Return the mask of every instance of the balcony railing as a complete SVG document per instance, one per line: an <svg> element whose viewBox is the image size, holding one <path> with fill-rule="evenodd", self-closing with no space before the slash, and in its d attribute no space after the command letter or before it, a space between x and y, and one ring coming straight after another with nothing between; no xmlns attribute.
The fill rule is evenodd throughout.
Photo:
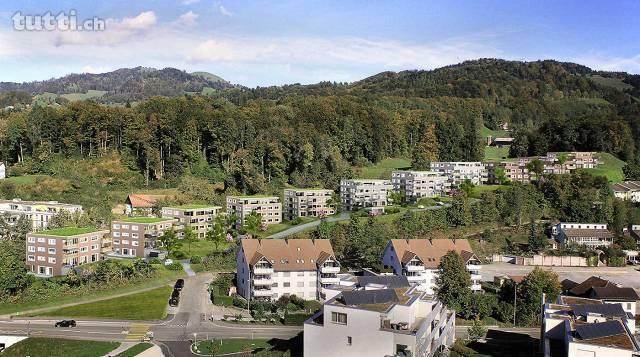
<svg viewBox="0 0 640 357"><path fill-rule="evenodd" d="M321 277L320 279L320 283L323 284L338 284L340 279L337 277Z"/></svg>
<svg viewBox="0 0 640 357"><path fill-rule="evenodd" d="M418 275L410 276L412 275L408 275L406 276L409 282L421 282L425 280L426 278L420 275Z"/></svg>
<svg viewBox="0 0 640 357"><path fill-rule="evenodd" d="M253 296L256 297L269 297L273 294L272 293L271 289L254 289L253 292Z"/></svg>
<svg viewBox="0 0 640 357"><path fill-rule="evenodd" d="M258 285L263 286L265 285L270 286L273 284L273 280L270 278L260 278L258 279L254 279L253 282L254 285Z"/></svg>
<svg viewBox="0 0 640 357"><path fill-rule="evenodd" d="M411 272L415 272L424 271L424 266L422 265L407 265L406 268L407 271Z"/></svg>
<svg viewBox="0 0 640 357"><path fill-rule="evenodd" d="M253 273L256 274L271 274L273 273L273 269L272 267L262 266L255 266L253 269Z"/></svg>
<svg viewBox="0 0 640 357"><path fill-rule="evenodd" d="M476 271L481 270L482 266L483 265L473 264L469 264L465 267L467 267L467 270L474 270Z"/></svg>
<svg viewBox="0 0 640 357"><path fill-rule="evenodd" d="M338 266L322 266L320 270L322 274L323 273L332 273L336 274L340 272L340 267Z"/></svg>

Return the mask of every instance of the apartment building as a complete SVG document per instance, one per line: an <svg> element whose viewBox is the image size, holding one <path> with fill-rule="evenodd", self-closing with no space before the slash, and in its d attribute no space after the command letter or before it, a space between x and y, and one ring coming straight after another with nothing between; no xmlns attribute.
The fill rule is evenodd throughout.
<svg viewBox="0 0 640 357"><path fill-rule="evenodd" d="M257 299L276 300L282 296L295 295L304 299L319 299L323 288L339 282L337 275L340 270L340 263L335 259L330 240L293 239L289 240L269 240L243 239L237 255L237 288L238 294L249 300Z"/></svg>
<svg viewBox="0 0 640 357"><path fill-rule="evenodd" d="M117 257L138 257L142 258L146 257L145 248L149 249L156 248L155 240L166 231L171 229L175 229L174 225L178 222L175 218L137 217L129 217L112 221L111 227L112 245L113 255Z"/></svg>
<svg viewBox="0 0 640 357"><path fill-rule="evenodd" d="M388 205L388 194L392 191L393 186L390 180L362 179L342 179L340 186L340 195L342 206L345 210L355 210L370 207L383 207Z"/></svg>
<svg viewBox="0 0 640 357"><path fill-rule="evenodd" d="M615 197L623 200L630 201L634 203L640 202L640 181L624 181L624 182L613 184L611 187Z"/></svg>
<svg viewBox="0 0 640 357"><path fill-rule="evenodd" d="M73 213L82 212L82 206L73 204L60 203L56 201L24 201L20 199L14 199L10 200L0 200L0 214L9 214L11 224L18 220L21 215L24 215L32 221L32 230L37 231L42 230L47 228L51 217L63 211L67 211Z"/></svg>
<svg viewBox="0 0 640 357"><path fill-rule="evenodd" d="M110 231L90 228L67 227L28 233L26 239L26 263L29 268L30 272L40 277L48 277L66 275L74 267L83 264L99 261L102 257L103 239Z"/></svg>
<svg viewBox="0 0 640 357"><path fill-rule="evenodd" d="M488 179L488 174L483 163L479 162L431 162L431 171L439 173L447 176L451 185L453 186L457 186L469 179L473 184L478 185L486 183Z"/></svg>
<svg viewBox="0 0 640 357"><path fill-rule="evenodd" d="M637 357L640 353L640 345L635 336L635 315L625 312L620 305L605 303L599 300L575 297L559 296L556 303L543 303L543 319L541 327L541 343L545 356L556 356L579 357L587 356L596 357Z"/></svg>
<svg viewBox="0 0 640 357"><path fill-rule="evenodd" d="M433 355L455 342L455 313L428 294L414 287L392 289L381 289L346 291L325 303L320 311L304 322L304 356L309 357L340 356L416 356L420 357Z"/></svg>
<svg viewBox="0 0 640 357"><path fill-rule="evenodd" d="M410 283L418 285L418 289L434 295L438 270L438 266L442 257L452 250L461 255L470 274L472 282L471 289L475 292L482 291L481 284L481 262L475 255L466 239L391 239L387 245L383 253L382 263L385 268L391 268L396 275L406 276Z"/></svg>
<svg viewBox="0 0 640 357"><path fill-rule="evenodd" d="M206 238L206 234L212 228L213 220L221 213L222 207L217 206L194 204L189 204L177 206L163 207L161 211L162 218L173 218L177 219L177 224L186 227L191 227L197 238L202 239Z"/></svg>
<svg viewBox="0 0 640 357"><path fill-rule="evenodd" d="M325 217L336 213L335 208L329 205L332 198L333 191L326 189L301 189L293 188L284 190L284 200L283 215L286 220L292 220L298 217Z"/></svg>
<svg viewBox="0 0 640 357"><path fill-rule="evenodd" d="M592 276L580 283L574 282L568 279L563 280L561 284L563 291L563 295L568 296L579 297L599 300L608 304L619 304L625 312L635 315L637 302L640 300L640 296L633 288L625 287L605 279L596 276Z"/></svg>
<svg viewBox="0 0 640 357"><path fill-rule="evenodd" d="M450 186L447 176L441 173L432 171L415 171L397 170L392 172L391 182L393 186L394 191L404 192L407 202L414 202L426 197L435 197L444 195L449 192Z"/></svg>
<svg viewBox="0 0 640 357"><path fill-rule="evenodd" d="M612 245L614 236L607 228L607 224L599 223L571 223L561 222L552 227L552 235L560 246L565 246L572 243L593 248Z"/></svg>
<svg viewBox="0 0 640 357"><path fill-rule="evenodd" d="M282 222L282 205L278 196L261 196L255 195L253 196L227 196L226 201L227 206L226 211L228 215L236 214L237 218L237 225L242 226L245 224L245 219L253 212L260 214L262 218L262 224L267 225L278 224Z"/></svg>
<svg viewBox="0 0 640 357"><path fill-rule="evenodd" d="M504 179L511 182L531 183L529 182L536 177L534 173L529 173L527 166L528 160L524 159L520 159L516 161L486 162L485 165L488 177L487 182L491 184L500 184L499 179L496 174L496 170L499 169L503 170L504 174Z"/></svg>

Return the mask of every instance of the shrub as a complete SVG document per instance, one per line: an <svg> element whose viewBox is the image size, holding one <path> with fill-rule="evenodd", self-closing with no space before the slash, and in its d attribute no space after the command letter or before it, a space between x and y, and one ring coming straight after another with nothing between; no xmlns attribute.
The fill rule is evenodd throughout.
<svg viewBox="0 0 640 357"><path fill-rule="evenodd" d="M313 315L312 314L290 313L286 312L283 319L283 323L286 325L296 326L300 326L303 325L305 320L306 320Z"/></svg>
<svg viewBox="0 0 640 357"><path fill-rule="evenodd" d="M290 221L291 226L292 225L298 225L302 223L302 219L301 217L297 217Z"/></svg>
<svg viewBox="0 0 640 357"><path fill-rule="evenodd" d="M178 271L183 270L182 264L178 263L179 262L175 262L166 266L167 269L173 271Z"/></svg>
<svg viewBox="0 0 640 357"><path fill-rule="evenodd" d="M247 300L241 297L242 296L235 295L232 302L233 304L233 306L245 309L247 308Z"/></svg>
<svg viewBox="0 0 640 357"><path fill-rule="evenodd" d="M462 340L456 340L454 344L451 348L451 350L457 353L462 356L471 356L475 354L474 350L466 346Z"/></svg>
<svg viewBox="0 0 640 357"><path fill-rule="evenodd" d="M386 208L385 209L385 213L388 214L393 214L398 213L400 212L400 208L396 207L388 207Z"/></svg>
<svg viewBox="0 0 640 357"><path fill-rule="evenodd" d="M198 264L202 263L202 257L198 256L192 256L190 259L190 263L193 264Z"/></svg>
<svg viewBox="0 0 640 357"><path fill-rule="evenodd" d="M176 251L172 253L172 254L175 259L186 259L187 257L186 253L182 252L184 251Z"/></svg>
<svg viewBox="0 0 640 357"><path fill-rule="evenodd" d="M218 295L212 294L211 297L212 302L216 305L230 306L234 305L234 298L230 296Z"/></svg>
<svg viewBox="0 0 640 357"><path fill-rule="evenodd" d="M149 264L162 264L162 261L158 258L153 258L149 260Z"/></svg>
<svg viewBox="0 0 640 357"><path fill-rule="evenodd" d="M470 340L475 342L484 338L487 332L487 328L484 325L480 320L476 319L473 323L471 327L468 328L468 332L469 338Z"/></svg>

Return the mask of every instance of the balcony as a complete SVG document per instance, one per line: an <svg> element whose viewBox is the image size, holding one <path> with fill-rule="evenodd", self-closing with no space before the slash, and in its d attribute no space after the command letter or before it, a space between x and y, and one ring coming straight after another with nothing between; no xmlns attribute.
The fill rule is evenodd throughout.
<svg viewBox="0 0 640 357"><path fill-rule="evenodd" d="M472 271L477 271L481 270L482 266L483 265L475 264L468 264L467 266L466 264L467 270Z"/></svg>
<svg viewBox="0 0 640 357"><path fill-rule="evenodd" d="M254 289L253 292L253 296L256 297L270 297L272 296L272 292L271 289Z"/></svg>
<svg viewBox="0 0 640 357"><path fill-rule="evenodd" d="M320 270L321 273L328 274L336 274L340 272L340 267L338 266L322 266Z"/></svg>
<svg viewBox="0 0 640 357"><path fill-rule="evenodd" d="M406 268L407 271L412 272L420 272L424 271L424 266L422 265L407 265Z"/></svg>
<svg viewBox="0 0 640 357"><path fill-rule="evenodd" d="M337 277L321 277L320 279L320 283L323 284L339 284L340 279Z"/></svg>
<svg viewBox="0 0 640 357"><path fill-rule="evenodd" d="M407 280L411 283L422 283L425 279L426 278L420 275L407 275Z"/></svg>
<svg viewBox="0 0 640 357"><path fill-rule="evenodd" d="M482 291L482 288L480 284L472 284L471 286L471 290L474 291Z"/></svg>
<svg viewBox="0 0 640 357"><path fill-rule="evenodd" d="M274 272L272 267L264 266L256 266L253 268L253 272L255 275L264 274L269 275L274 273L272 272Z"/></svg>
<svg viewBox="0 0 640 357"><path fill-rule="evenodd" d="M253 280L253 284L257 286L270 286L273 284L273 280L270 278L254 278Z"/></svg>

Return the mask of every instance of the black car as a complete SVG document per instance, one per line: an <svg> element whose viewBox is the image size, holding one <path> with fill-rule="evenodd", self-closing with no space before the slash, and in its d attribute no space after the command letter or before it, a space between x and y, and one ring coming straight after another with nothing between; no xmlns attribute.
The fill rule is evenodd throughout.
<svg viewBox="0 0 640 357"><path fill-rule="evenodd" d="M171 295L171 298L179 298L180 294L180 290L174 289Z"/></svg>
<svg viewBox="0 0 640 357"><path fill-rule="evenodd" d="M173 307L178 306L180 298L179 299L179 295L175 295L177 296L172 296L170 300L169 301L169 305Z"/></svg>
<svg viewBox="0 0 640 357"><path fill-rule="evenodd" d="M55 327L76 327L76 321L74 320L63 320L55 323Z"/></svg>
<svg viewBox="0 0 640 357"><path fill-rule="evenodd" d="M178 279L175 284L174 286L174 290L176 290L181 291L184 286L184 279Z"/></svg>

